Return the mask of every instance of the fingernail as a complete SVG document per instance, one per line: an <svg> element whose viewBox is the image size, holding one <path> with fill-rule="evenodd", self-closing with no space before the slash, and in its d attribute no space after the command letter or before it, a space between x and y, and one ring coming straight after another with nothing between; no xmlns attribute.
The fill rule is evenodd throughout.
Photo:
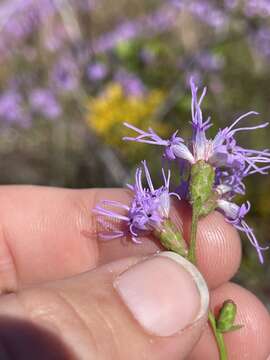
<svg viewBox="0 0 270 360"><path fill-rule="evenodd" d="M170 336L182 330L195 322L207 312L209 301L209 295L207 286L202 276L194 265L182 257L172 252L163 252L142 262L141 262L130 268L117 277L114 283L115 288L126 305L134 317L147 332L160 336Z"/></svg>

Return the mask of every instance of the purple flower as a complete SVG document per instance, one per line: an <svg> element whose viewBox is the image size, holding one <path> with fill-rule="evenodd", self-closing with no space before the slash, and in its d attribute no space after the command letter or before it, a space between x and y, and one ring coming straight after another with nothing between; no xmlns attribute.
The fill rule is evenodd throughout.
<svg viewBox="0 0 270 360"><path fill-rule="evenodd" d="M266 18L269 17L270 13L270 4L268 0L247 0L245 4L244 11L246 16L250 17L259 16Z"/></svg>
<svg viewBox="0 0 270 360"><path fill-rule="evenodd" d="M239 0L224 0L224 5L227 10L234 10L239 4Z"/></svg>
<svg viewBox="0 0 270 360"><path fill-rule="evenodd" d="M41 0L37 1L33 0L23 0L19 1L7 1L0 5L0 24L1 30L0 43L0 47L6 55L16 46L27 38L37 27L42 21L55 13L56 9L52 0Z"/></svg>
<svg viewBox="0 0 270 360"><path fill-rule="evenodd" d="M115 80L120 83L124 90L127 96L133 96L137 97L142 96L145 92L145 87L141 80L135 75L124 70L121 70L117 72L115 76Z"/></svg>
<svg viewBox="0 0 270 360"><path fill-rule="evenodd" d="M106 76L108 72L108 70L106 66L102 63L93 63L95 64L90 64L87 69L87 75L90 80L94 81L98 81L103 80Z"/></svg>
<svg viewBox="0 0 270 360"><path fill-rule="evenodd" d="M113 30L103 35L95 41L93 45L92 46L95 51L95 52L100 53L105 52L112 49L120 43L124 41L126 41L130 40L134 38L140 33L140 29L138 27L136 22L129 21L125 21L125 22L119 25Z"/></svg>
<svg viewBox="0 0 270 360"><path fill-rule="evenodd" d="M258 254L260 262L263 263L264 261L262 251L269 249L269 247L261 247L258 242L253 232L252 228L250 228L244 219L245 215L249 212L251 206L249 202L245 203L240 206L232 202L220 198L217 202L219 209L223 212L227 219L229 223L231 223L235 228L244 233L248 238L250 242L255 248Z"/></svg>
<svg viewBox="0 0 270 360"><path fill-rule="evenodd" d="M222 210L229 222L239 230L245 233L252 244L256 249L258 253L260 261L263 263L262 252L265 248L260 247L252 230L243 219L250 207L249 205L238 206L231 201L236 195L245 195L245 186L243 181L246 177L256 173L265 175L270 168L270 154L269 150L257 150L240 147L237 142L235 136L238 132L255 130L266 127L268 123L261 124L256 126L246 127L239 126L239 123L249 115L256 115L257 113L253 111L244 114L238 118L229 126L219 130L213 139L206 138L206 132L212 125L210 118L204 119L202 114L201 105L206 93L205 87L199 97L198 90L193 81L191 79L191 91L192 95L191 106L191 113L192 137L191 141L186 142L179 136L177 130L168 140L160 138L150 127L147 132L137 128L125 122L124 125L138 134L136 137L125 137L124 140L163 146L165 149L163 156L168 160L174 160L181 165L181 169L189 169L201 160L211 165L215 172L215 178L213 190L213 196L217 207ZM189 176L180 185L178 189L185 197L189 195L187 190L189 183Z"/></svg>
<svg viewBox="0 0 270 360"><path fill-rule="evenodd" d="M139 37L143 34L144 36L151 37L168 30L174 26L176 22L178 15L174 8L170 5L164 5L159 8L152 13L145 15L143 15L133 20L129 20L122 23L112 30L96 39L91 45L91 49L92 49L97 53L101 53L109 51L113 49L118 45L123 42L132 40Z"/></svg>
<svg viewBox="0 0 270 360"><path fill-rule="evenodd" d="M198 67L203 70L209 72L218 71L222 69L224 65L224 59L219 55L213 54L207 51L206 51L199 53L195 58L195 63L196 61Z"/></svg>
<svg viewBox="0 0 270 360"><path fill-rule="evenodd" d="M29 126L31 122L31 119L29 115L25 110L23 106L23 100L20 94L15 90L11 89L0 95L0 120L8 125L16 124L25 127Z"/></svg>
<svg viewBox="0 0 270 360"><path fill-rule="evenodd" d="M142 161L143 168L137 168L135 176L135 185L128 185L128 187L133 193L133 199L130 206L125 205L116 201L103 200L101 204L104 206L97 206L94 212L100 215L122 221L126 224L126 230L120 231L121 230L114 231L108 234L104 233L100 235L104 239L112 239L122 237L128 234L131 234L132 242L139 243L138 237L140 232L148 231L161 231L162 227L163 221L169 217L170 205L170 198L173 194L179 198L177 194L169 192L170 174L170 170L168 173L167 178L163 169L162 170L164 185L157 189L154 188L148 168L145 161ZM144 189L142 182L143 169L146 177L148 187ZM100 218L99 222L106 227L106 223ZM116 210L119 209L123 210L125 214L121 214ZM115 210L106 209L107 206L115 208Z"/></svg>
<svg viewBox="0 0 270 360"><path fill-rule="evenodd" d="M185 10L187 11L202 22L213 28L218 30L224 28L228 22L228 18L226 13L220 8L208 0L191 0L193 1L185 0L169 0L170 3L182 11Z"/></svg>
<svg viewBox="0 0 270 360"><path fill-rule="evenodd" d="M270 30L269 26L261 26L260 28L252 33L250 37L250 40L254 47L259 53L260 54L267 59L270 59Z"/></svg>
<svg viewBox="0 0 270 360"><path fill-rule="evenodd" d="M37 88L31 92L29 101L31 106L34 111L35 112L39 113L45 117L51 120L53 120L57 118L61 115L62 111L61 107L60 106L52 92L48 89L41 88Z"/></svg>
<svg viewBox="0 0 270 360"><path fill-rule="evenodd" d="M196 17L201 21L212 27L217 29L222 28L225 26L228 20L226 15L222 10L217 7L216 7L208 1L204 1L200 0L199 1L195 1L187 2L187 9Z"/></svg>
<svg viewBox="0 0 270 360"><path fill-rule="evenodd" d="M52 84L56 86L60 91L67 92L75 91L78 88L79 84L79 71L77 66L75 62L71 57L67 56L64 56L59 59L59 61L54 65L51 76L51 80Z"/></svg>

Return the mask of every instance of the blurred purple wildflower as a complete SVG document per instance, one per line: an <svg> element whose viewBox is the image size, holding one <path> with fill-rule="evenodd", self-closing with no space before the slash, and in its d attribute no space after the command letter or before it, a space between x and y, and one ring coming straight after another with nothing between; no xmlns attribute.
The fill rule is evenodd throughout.
<svg viewBox="0 0 270 360"><path fill-rule="evenodd" d="M94 81L98 81L103 80L106 76L108 72L108 70L105 64L99 62L96 63L90 64L87 68L87 75L89 79L90 80Z"/></svg>
<svg viewBox="0 0 270 360"><path fill-rule="evenodd" d="M50 120L53 120L57 118L61 115L62 111L60 104L59 104L54 95L49 89L39 88L34 90L30 93L30 97L29 101L33 111L38 113L47 118Z"/></svg>
<svg viewBox="0 0 270 360"><path fill-rule="evenodd" d="M127 185L129 189L133 192L133 199L130 206L125 205L116 201L105 200L99 205L94 210L96 214L122 221L126 224L126 229L122 231L115 231L101 234L102 239L112 239L122 237L130 233L133 242L140 243L138 239L139 233L143 231L161 231L162 227L163 221L169 217L170 205L170 197L174 195L180 198L177 194L169 192L170 178L170 170L168 173L167 178L163 169L162 170L164 185L157 189L154 188L148 168L145 161L142 161L143 169L141 167L137 168L135 176L135 185ZM142 182L142 176L144 170L147 182L147 188L144 188ZM118 213L117 209L121 209L125 211L125 215ZM106 223L100 218L99 222L106 227ZM108 206L116 209L117 210L111 210L104 208Z"/></svg>
<svg viewBox="0 0 270 360"><path fill-rule="evenodd" d="M167 30L171 28L175 25L177 18L177 13L174 8L170 5L164 5L159 8L152 13L139 17L133 20L129 20L122 23L112 30L96 39L91 46L91 50L97 53L101 53L109 51L113 49L118 45L123 42L131 40L139 37L143 34L144 37L152 37Z"/></svg>
<svg viewBox="0 0 270 360"><path fill-rule="evenodd" d="M239 0L224 0L224 5L227 10L234 10L239 4Z"/></svg>
<svg viewBox="0 0 270 360"><path fill-rule="evenodd" d="M199 20L216 29L225 28L223 27L227 25L228 19L226 13L219 8L215 6L215 5L208 1L198 0L200 1L195 1L187 2L187 7L186 5L187 10L191 12L191 14L198 18Z"/></svg>
<svg viewBox="0 0 270 360"><path fill-rule="evenodd" d="M137 26L136 22L128 21L126 21L113 30L103 35L96 40L91 46L94 50L94 51L98 53L102 53L108 51L112 49L120 43L135 38L140 31Z"/></svg>
<svg viewBox="0 0 270 360"><path fill-rule="evenodd" d="M71 0L67 2L63 1L61 2L53 0L5 0L0 5L0 27L1 31L0 36L0 54L7 56L30 36L44 23L48 23L48 19L54 16L65 7L72 7L76 10L81 11L90 11L94 5L94 0ZM65 24L61 23L61 25L51 31L54 34L46 38L45 35L45 46L50 49L55 50L61 46L60 42L66 39L67 35L67 29L65 29Z"/></svg>
<svg viewBox="0 0 270 360"><path fill-rule="evenodd" d="M265 18L266 18L270 16L270 4L269 0L246 0L245 4L244 5L244 12L247 17L251 17L258 16Z"/></svg>
<svg viewBox="0 0 270 360"><path fill-rule="evenodd" d="M181 11L188 11L190 14L209 26L217 30L223 29L228 23L228 17L226 13L222 7L218 7L215 3L208 0L169 0L169 4L170 3Z"/></svg>
<svg viewBox="0 0 270 360"><path fill-rule="evenodd" d="M198 67L203 70L209 72L214 72L218 71L222 69L224 65L224 58L220 55L214 54L208 51L204 51L196 55L194 60Z"/></svg>
<svg viewBox="0 0 270 360"><path fill-rule="evenodd" d="M28 37L42 21L55 13L55 8L53 0L41 0L37 1L31 0L26 0L18 1L15 0L11 1L5 1L0 6L0 25L1 29L0 42L0 48L5 55L6 55L17 45Z"/></svg>
<svg viewBox="0 0 270 360"><path fill-rule="evenodd" d="M21 95L15 90L10 89L0 95L0 120L6 125L19 125L23 127L27 127L30 125L31 121L30 115L26 112L23 106L23 100Z"/></svg>
<svg viewBox="0 0 270 360"><path fill-rule="evenodd" d="M55 85L57 89L63 92L70 92L74 91L78 88L79 84L79 70L75 62L75 60L68 56L62 56L54 66L52 70L51 77L52 86L53 85Z"/></svg>
<svg viewBox="0 0 270 360"><path fill-rule="evenodd" d="M115 78L115 80L120 83L124 90L127 96L133 96L137 97L142 96L145 92L145 87L143 83L140 79L140 78L135 75L124 70L120 70L116 73Z"/></svg>
<svg viewBox="0 0 270 360"><path fill-rule="evenodd" d="M255 50L264 57L269 60L270 58L270 27L268 26L261 26L260 28L252 33L250 37L250 40Z"/></svg>

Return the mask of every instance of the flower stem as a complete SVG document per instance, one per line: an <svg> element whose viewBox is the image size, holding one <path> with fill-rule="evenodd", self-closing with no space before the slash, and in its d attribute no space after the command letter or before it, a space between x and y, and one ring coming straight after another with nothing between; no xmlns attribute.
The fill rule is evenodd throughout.
<svg viewBox="0 0 270 360"><path fill-rule="evenodd" d="M215 317L214 317L213 313L209 310L208 315L208 319L210 324L212 328L213 333L215 337L216 341L219 351L220 360L227 360L227 354L226 347L224 341L223 334L219 331L217 330Z"/></svg>
<svg viewBox="0 0 270 360"><path fill-rule="evenodd" d="M190 245L188 253L188 260L194 264L195 266L196 264L196 242L197 228L199 216L199 212L195 206L193 206L192 213L191 233L190 238ZM209 322L212 328L213 333L215 337L217 345L219 350L220 360L227 360L227 354L226 347L224 341L222 332L220 332L217 328L216 324L216 320L212 312L209 309L208 318Z"/></svg>
<svg viewBox="0 0 270 360"><path fill-rule="evenodd" d="M198 218L199 218L198 213L195 207L193 205L192 214L191 232L190 239L190 245L189 249L188 256L189 261L195 265L196 265L196 236L197 232Z"/></svg>

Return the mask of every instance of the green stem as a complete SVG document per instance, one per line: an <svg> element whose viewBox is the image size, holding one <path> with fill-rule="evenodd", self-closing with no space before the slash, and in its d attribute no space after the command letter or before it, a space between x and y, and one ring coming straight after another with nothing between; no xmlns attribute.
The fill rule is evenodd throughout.
<svg viewBox="0 0 270 360"><path fill-rule="evenodd" d="M227 360L227 354L226 347L224 342L223 335L220 331L217 330L215 317L214 317L213 313L209 310L208 315L208 319L210 324L212 328L213 333L215 337L217 344L219 350L220 360Z"/></svg>
<svg viewBox="0 0 270 360"><path fill-rule="evenodd" d="M190 239L190 245L189 249L188 256L189 261L195 265L196 265L196 236L197 232L198 218L199 218L198 213L193 205L192 214L191 232Z"/></svg>

